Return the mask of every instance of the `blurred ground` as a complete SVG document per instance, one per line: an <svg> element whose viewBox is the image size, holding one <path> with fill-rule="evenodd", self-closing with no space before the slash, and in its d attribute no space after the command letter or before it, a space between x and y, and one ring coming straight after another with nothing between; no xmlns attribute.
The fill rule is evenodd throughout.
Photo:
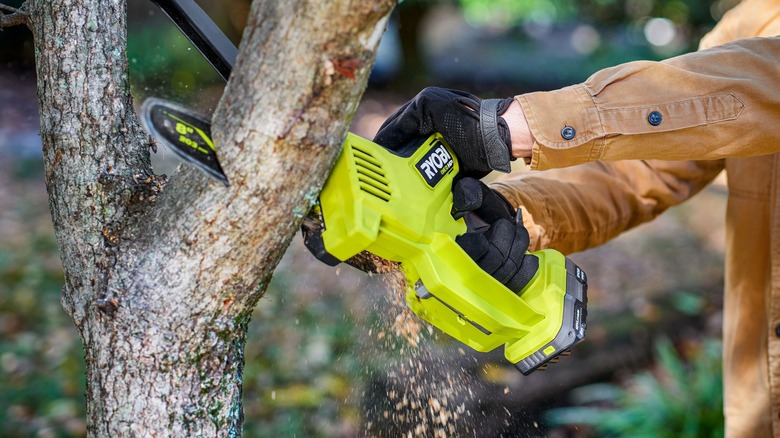
<svg viewBox="0 0 780 438"><path fill-rule="evenodd" d="M494 436L533 436L557 433L546 429L542 414L543 408L565 404L568 389L595 379L615 380L645 366L650 358L650 346L656 337L667 333L683 344L719 334L725 188L715 184L687 203L601 247L572 256L590 277L589 338L549 371L524 377L505 364L500 354L476 355L426 329L418 348L393 335L392 324L402 309L381 281L347 267L329 268L312 259L296 238L277 271L273 283L255 311L246 349L245 389L246 436L367 436L398 435L425 427L429 434L437 427L451 435ZM0 203L0 428L4 436L84 436L83 361L77 332L58 305L62 277L43 180L32 77L0 71ZM367 93L354 122L353 132L370 137L386 116L410 95L372 90Z"/></svg>

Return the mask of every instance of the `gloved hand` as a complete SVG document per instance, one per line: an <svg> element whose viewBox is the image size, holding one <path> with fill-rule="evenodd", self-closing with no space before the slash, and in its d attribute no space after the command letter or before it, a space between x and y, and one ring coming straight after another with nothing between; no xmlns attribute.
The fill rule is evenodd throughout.
<svg viewBox="0 0 780 438"><path fill-rule="evenodd" d="M456 238L456 241L480 267L514 292L518 292L524 288L533 277L540 265L537 257L526 253L530 242L529 235L522 223L522 218L504 197L478 180L466 177L459 180L453 187L453 214L456 218L464 216L469 228L468 232Z"/></svg>
<svg viewBox="0 0 780 438"><path fill-rule="evenodd" d="M509 173L512 158L510 133L506 122L500 115L504 113L512 102L511 98L482 100L466 92L432 87L424 89L413 99L406 103L383 123L374 139L375 142L391 150L398 151L422 137L426 137L438 131L452 148L459 161L461 175L477 178L482 178L493 169Z"/></svg>

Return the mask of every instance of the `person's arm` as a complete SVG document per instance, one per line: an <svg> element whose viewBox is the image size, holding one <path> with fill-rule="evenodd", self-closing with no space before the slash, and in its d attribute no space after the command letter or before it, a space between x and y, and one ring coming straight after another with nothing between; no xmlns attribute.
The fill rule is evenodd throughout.
<svg viewBox="0 0 780 438"><path fill-rule="evenodd" d="M730 157L744 157L780 151L780 129L776 128L780 115L780 94L776 88L780 76L780 37L742 40L659 62L637 61L599 71L583 83L548 92L532 93L516 96L516 103L507 111L523 110L505 115L512 137L512 150L517 158L530 158L531 169L561 168L596 161L611 161L641 159L683 160L700 159L709 160ZM526 129L531 133L523 138L515 134Z"/></svg>
<svg viewBox="0 0 780 438"><path fill-rule="evenodd" d="M575 167L537 172L526 172L507 176L491 184L491 188L500 192L516 208L523 207L527 213L523 215L524 223L530 235L531 243L529 249L534 250L550 247L568 254L602 244L624 231L654 218L670 207L686 200L698 192L715 178L725 166L723 160L705 161L651 161L631 160L615 162L594 162Z"/></svg>
<svg viewBox="0 0 780 438"><path fill-rule="evenodd" d="M728 93L741 95L746 107L736 119L705 126L675 129L642 135L625 132L608 135L590 142L602 144L603 148L596 149L594 158L609 159L621 154L632 154L637 157L676 147L665 159L688 153L695 159L706 158L698 153L703 150L709 156L732 152L738 145L745 148L735 152L737 156L759 153L763 150L780 148L773 132L777 108L774 87L764 81L776 78L780 71L776 64L777 38L737 42L735 47L716 47L736 40L758 37L769 37L780 34L780 2L763 0L745 0L725 15L712 32L702 39L699 48L712 50L659 63L628 64L594 74L580 89L585 91L601 89L595 96L586 95L586 109L597 113L613 109L679 100L689 94L696 98L706 94L702 87L712 94L729 87ZM723 161L627 161L591 162L580 166L509 176L492 186L516 205L530 211L523 218L531 237L531 248L554 247L567 252L577 251L603 243L623 231L653 218L666 209L691 197L712 180L724 167ZM530 157L534 147L536 155L534 167L541 168L591 160L580 152L589 144L555 150L535 141L518 99L506 112L515 157ZM550 119L576 111L568 102L553 103L557 97L550 96L546 99L557 109ZM687 79L658 81L655 77L666 70ZM531 107L536 100L545 101L544 92L524 100ZM561 130L560 126L537 123L535 129ZM555 161L561 154L573 153L570 159ZM529 109L538 122L540 108ZM756 131L745 135L751 126L757 127ZM721 79L726 80L722 85L711 85ZM731 129L735 132L722 135L723 131ZM628 89L636 92L623 95Z"/></svg>

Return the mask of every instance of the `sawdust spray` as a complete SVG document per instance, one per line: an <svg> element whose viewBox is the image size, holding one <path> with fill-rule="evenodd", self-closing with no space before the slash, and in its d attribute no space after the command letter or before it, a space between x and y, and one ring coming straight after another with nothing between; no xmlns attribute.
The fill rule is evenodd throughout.
<svg viewBox="0 0 780 438"><path fill-rule="evenodd" d="M405 301L407 281L397 264L365 252L346 262L361 270L380 275L389 293L387 297L392 316L369 334L387 351L396 350L403 360L388 365L386 380L379 391L374 393L374 404L367 412L364 431L365 436L442 437L475 435L472 415L468 407L476 397L469 384L472 379L464 369L440 357L431 356L429 344L437 335L433 328L410 310Z"/></svg>

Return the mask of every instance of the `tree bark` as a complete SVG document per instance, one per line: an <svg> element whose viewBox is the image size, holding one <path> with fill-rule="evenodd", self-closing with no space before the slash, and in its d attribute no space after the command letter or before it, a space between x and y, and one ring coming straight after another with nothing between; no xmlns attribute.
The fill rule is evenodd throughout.
<svg viewBox="0 0 780 438"><path fill-rule="evenodd" d="M276 2L254 0L234 73L215 115L213 132L220 159L232 184L228 189L185 167L169 179L154 175L149 158L149 139L140 129L132 104L127 78L125 0L28 0L29 24L34 33L46 181L52 215L65 273L62 301L83 338L87 369L87 423L91 436L236 436L242 432L241 386L245 335L252 309L264 292L275 266L313 203L338 152L364 87L385 22L395 2L391 0L295 0Z"/></svg>

